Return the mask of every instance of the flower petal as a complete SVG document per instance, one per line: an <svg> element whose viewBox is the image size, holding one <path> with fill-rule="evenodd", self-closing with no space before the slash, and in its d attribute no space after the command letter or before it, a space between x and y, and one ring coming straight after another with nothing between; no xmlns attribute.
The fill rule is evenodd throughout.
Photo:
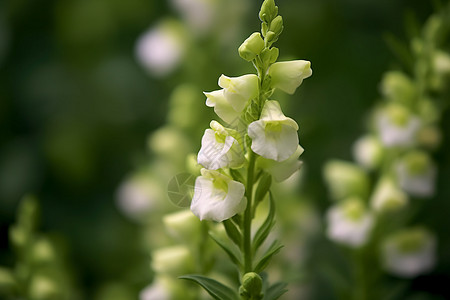
<svg viewBox="0 0 450 300"><path fill-rule="evenodd" d="M191 209L194 214L202 220L211 220L219 222L230 218L236 214L244 211L246 207L247 202L244 196L245 188L243 184L232 179L216 171L211 171L202 169L202 176L200 176L196 179L194 196L191 205ZM219 188L214 185L214 180L222 180L226 185L226 190Z"/></svg>
<svg viewBox="0 0 450 300"><path fill-rule="evenodd" d="M214 107L214 112L224 121L230 124L240 117L240 112L237 112L226 99L223 94L223 90L217 90L209 93L204 93L207 98L206 103L207 107Z"/></svg>
<svg viewBox="0 0 450 300"><path fill-rule="evenodd" d="M271 83L274 88L277 88L289 94L293 94L297 88L301 85L303 79L310 77L312 75L311 64L309 61L301 60L294 60L296 61L279 62L272 64L269 70L269 74L272 78Z"/></svg>

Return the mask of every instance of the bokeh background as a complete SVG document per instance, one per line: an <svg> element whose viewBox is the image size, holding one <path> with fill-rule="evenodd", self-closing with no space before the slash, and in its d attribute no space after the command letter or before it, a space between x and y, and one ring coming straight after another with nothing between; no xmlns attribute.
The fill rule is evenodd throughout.
<svg viewBox="0 0 450 300"><path fill-rule="evenodd" d="M147 146L147 136L166 122L170 95L175 87L187 80L187 75L198 74L198 79L188 78L206 91L217 89L216 82L221 73L236 76L252 70L250 66L238 57L237 48L250 33L259 29L259 1L233 1L231 5L240 5L239 18L221 18L220 28L235 27L225 45L218 44L215 35L225 32L218 30L191 39L189 48L196 53L165 75L155 74L141 63L136 54L137 41L145 31L167 17L183 19L171 1L151 0L91 0L43 1L5 0L0 3L0 266L14 266L14 256L8 241L8 228L15 220L19 201L26 194L35 194L41 203L41 231L57 233L64 239L68 249L68 259L78 289L85 299L92 299L102 293L103 288L125 281L130 282L128 293L132 300L151 277L149 265L140 265L149 255L141 246L139 224L126 217L117 207L117 191L123 179L155 155ZM284 19L285 29L277 44L284 58L306 59L312 61L313 75L289 101L289 113L300 125L300 143L307 150L302 157L306 167L302 191L320 212L330 204L322 178L322 165L330 158L351 159L351 146L354 140L364 132L368 111L380 96L378 87L383 71L402 66L386 43L386 35L391 34L408 42L408 22L414 19L421 25L433 11L432 1L416 0L314 0L278 0L277 4ZM436 155L439 166L438 193L421 217L439 236L445 237L448 229L450 158L450 116L448 112L443 116L444 143ZM411 288L448 296L442 283L448 277L450 270L450 238L439 243L440 263L433 274L417 280Z"/></svg>

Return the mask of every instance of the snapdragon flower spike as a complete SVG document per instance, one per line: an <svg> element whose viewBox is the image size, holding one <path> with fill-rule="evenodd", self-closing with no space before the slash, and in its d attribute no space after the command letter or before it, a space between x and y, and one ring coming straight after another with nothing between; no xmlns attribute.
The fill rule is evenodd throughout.
<svg viewBox="0 0 450 300"><path fill-rule="evenodd" d="M265 158L274 160L280 162L287 160L290 156L294 154L297 149L299 141L297 133L298 125L294 120L285 116L281 110L279 103L274 100L268 100L265 104L262 110L260 119L251 123L248 127L248 134L252 141L251 149L256 153Z"/></svg>
<svg viewBox="0 0 450 300"><path fill-rule="evenodd" d="M224 89L204 93L207 98L206 103L207 107L213 107L216 114L223 120L228 123L233 123L241 114L248 102L250 100L257 97L259 93L258 76L252 74L236 77L228 77L222 74L219 80L219 86Z"/></svg>
<svg viewBox="0 0 450 300"><path fill-rule="evenodd" d="M278 62L271 65L268 72L271 78L271 87L279 89L289 94L293 94L297 88L301 85L304 79L310 77L312 74L311 64L309 61L301 60L293 60L295 61Z"/></svg>
<svg viewBox="0 0 450 300"><path fill-rule="evenodd" d="M236 138L230 135L228 131L219 123L216 121L211 121L210 125L211 129L206 129L202 139L202 145L198 155L198 163L204 167L211 170L216 170L222 168L235 168L239 167L244 163L245 159L242 146L241 146Z"/></svg>
<svg viewBox="0 0 450 300"><path fill-rule="evenodd" d="M234 216L235 215L244 211L247 205L247 200L244 196L245 188L243 184L233 180L229 177L216 171L212 170L202 169L201 173L202 175L196 178L194 194L191 205L191 211L201 220L210 220L218 222L221 222Z"/></svg>

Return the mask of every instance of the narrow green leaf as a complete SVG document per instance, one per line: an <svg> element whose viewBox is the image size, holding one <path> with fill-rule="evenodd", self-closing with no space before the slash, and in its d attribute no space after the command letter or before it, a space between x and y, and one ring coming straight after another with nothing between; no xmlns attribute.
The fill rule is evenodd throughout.
<svg viewBox="0 0 450 300"><path fill-rule="evenodd" d="M246 183L244 176L237 170L229 168L230 172L230 173L233 179L240 182L244 184Z"/></svg>
<svg viewBox="0 0 450 300"><path fill-rule="evenodd" d="M240 257L240 253L237 253L236 249L235 251L235 248L229 246L219 239L216 235L211 232L209 232L210 237L226 252L229 257L238 267L242 267L242 261Z"/></svg>
<svg viewBox="0 0 450 300"><path fill-rule="evenodd" d="M256 266L254 272L258 273L262 271L267 265L272 257L274 255L280 251L280 249L284 247L283 245L279 245L278 242L279 241L274 241L262 258L260 260Z"/></svg>
<svg viewBox="0 0 450 300"><path fill-rule="evenodd" d="M235 225L239 228L241 228L242 224L242 219L240 215L238 214L236 214L236 215L231 218L231 219Z"/></svg>
<svg viewBox="0 0 450 300"><path fill-rule="evenodd" d="M266 239L275 223L274 224L275 208L275 204L271 192L269 196L270 202L269 211L265 221L264 222L258 230L255 235L253 242L253 249L255 253L257 250L260 246L265 240Z"/></svg>
<svg viewBox="0 0 450 300"><path fill-rule="evenodd" d="M177 278L182 279L193 281L198 284L204 288L214 299L219 300L233 300L238 299L238 296L233 289L213 279L201 275L192 274L188 275L184 275Z"/></svg>
<svg viewBox="0 0 450 300"><path fill-rule="evenodd" d="M242 237L241 233L231 220L226 220L222 222L229 238L240 248L242 244Z"/></svg>
<svg viewBox="0 0 450 300"><path fill-rule="evenodd" d="M275 300L282 296L287 291L286 286L287 288L287 284L283 282L279 282L270 286L267 290L264 296L263 300Z"/></svg>
<svg viewBox="0 0 450 300"><path fill-rule="evenodd" d="M268 192L270 189L272 181L272 177L269 173L265 172L264 172L260 179L258 183L258 186L255 193L255 203L257 203L263 200L265 196Z"/></svg>
<svg viewBox="0 0 450 300"><path fill-rule="evenodd" d="M385 42L394 54L407 68L411 69L414 64L414 59L412 54L411 53L407 44L403 43L397 38L392 34L385 34L384 37Z"/></svg>

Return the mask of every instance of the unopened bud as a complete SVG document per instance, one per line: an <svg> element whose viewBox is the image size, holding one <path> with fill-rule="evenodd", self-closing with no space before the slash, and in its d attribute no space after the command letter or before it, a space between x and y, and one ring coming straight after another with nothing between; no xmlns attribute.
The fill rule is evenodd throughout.
<svg viewBox="0 0 450 300"><path fill-rule="evenodd" d="M278 8L275 4L274 0L265 0L262 5L259 13L259 17L262 22L270 23L277 15L278 13Z"/></svg>
<svg viewBox="0 0 450 300"><path fill-rule="evenodd" d="M242 285L240 286L239 291L240 295L245 299L262 299L263 296L261 292L262 288L262 280L260 276L256 273L254 272L250 272L243 275L242 280Z"/></svg>
<svg viewBox="0 0 450 300"><path fill-rule="evenodd" d="M259 55L264 48L264 42L260 34L261 33L255 32L248 38L242 43L238 50L239 51L239 55L244 59L248 61L252 61L258 55Z"/></svg>
<svg viewBox="0 0 450 300"><path fill-rule="evenodd" d="M270 31L274 32L277 36L280 35L283 29L283 20L281 16L278 16L274 18L270 25Z"/></svg>

